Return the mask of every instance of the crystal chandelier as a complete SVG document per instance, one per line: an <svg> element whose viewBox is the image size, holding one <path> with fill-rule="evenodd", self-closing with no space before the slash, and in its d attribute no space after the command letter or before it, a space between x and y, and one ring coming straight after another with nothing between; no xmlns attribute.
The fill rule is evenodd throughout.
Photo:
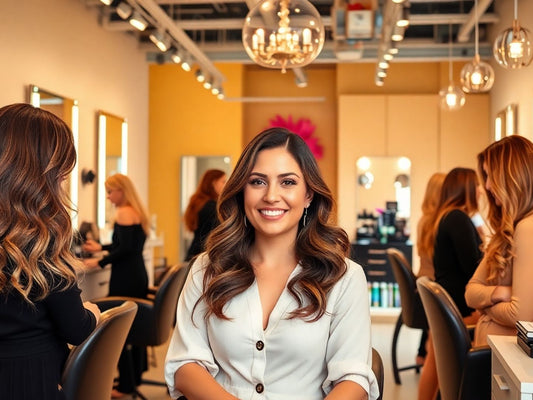
<svg viewBox="0 0 533 400"><path fill-rule="evenodd" d="M477 0L475 0L474 6L475 18L475 55L473 61L465 64L461 72L461 82L463 91L467 93L480 93L489 91L491 89L494 82L494 71L490 65L480 60L479 52L478 48L479 44L479 39L478 26L479 22L477 6Z"/></svg>
<svg viewBox="0 0 533 400"><path fill-rule="evenodd" d="M252 9L247 15L242 32L243 44L248 55L253 61L264 67L281 69L282 73L286 73L286 69L302 67L312 62L318 55L323 47L325 34L323 24L316 8L308 0L263 0Z"/></svg>
<svg viewBox="0 0 533 400"><path fill-rule="evenodd" d="M464 105L466 100L464 92L458 87L454 85L453 78L452 51L452 29L450 23L449 28L449 47L448 51L449 67L449 83L447 87L442 89L439 93L441 108L446 109L450 111L460 109Z"/></svg>
<svg viewBox="0 0 533 400"><path fill-rule="evenodd" d="M531 62L533 58L533 53L529 39L530 33L528 29L521 27L517 17L517 0L514 1L514 18L512 27L505 30L499 34L494 43L493 49L493 53L496 60L500 65L506 68L515 69L528 66Z"/></svg>

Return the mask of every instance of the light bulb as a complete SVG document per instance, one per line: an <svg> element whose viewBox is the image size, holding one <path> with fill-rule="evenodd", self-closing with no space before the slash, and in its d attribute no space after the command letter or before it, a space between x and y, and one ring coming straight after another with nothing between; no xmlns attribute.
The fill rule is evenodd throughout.
<svg viewBox="0 0 533 400"><path fill-rule="evenodd" d="M482 82L482 76L480 72L476 70L471 74L470 78L470 82L473 84L471 85L480 85Z"/></svg>
<svg viewBox="0 0 533 400"><path fill-rule="evenodd" d="M524 47L522 42L518 40L513 40L509 45L509 51L508 53L510 58L517 59L523 57L524 53Z"/></svg>

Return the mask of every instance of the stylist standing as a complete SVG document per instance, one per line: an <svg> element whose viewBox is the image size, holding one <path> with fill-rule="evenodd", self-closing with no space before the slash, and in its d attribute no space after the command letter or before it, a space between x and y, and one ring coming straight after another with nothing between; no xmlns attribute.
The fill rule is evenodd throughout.
<svg viewBox="0 0 533 400"><path fill-rule="evenodd" d="M107 179L105 183L107 198L116 208L112 241L110 245L102 245L93 240L88 240L83 247L83 251L94 252L105 250L110 253L101 259L93 258L84 260L85 265L91 268L104 267L108 264L112 264L109 288L109 296L124 296L140 298L146 298L148 287L148 278L144 262L143 253L144 244L149 230L149 221L148 214L142 204L131 180L123 174L114 174ZM123 351L119 363L119 379L117 388L112 393L112 398L119 398L134 391L135 387L139 385L142 373L145 369L146 359L146 351L144 347L132 346L131 352L134 365L134 376L132 381L131 377L130 366Z"/></svg>

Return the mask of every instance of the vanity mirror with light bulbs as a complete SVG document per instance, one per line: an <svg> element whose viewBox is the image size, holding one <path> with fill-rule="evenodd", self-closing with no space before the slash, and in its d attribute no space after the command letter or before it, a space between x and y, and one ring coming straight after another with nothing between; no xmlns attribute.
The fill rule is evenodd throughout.
<svg viewBox="0 0 533 400"><path fill-rule="evenodd" d="M48 111L60 118L69 126L73 134L75 148L78 154L79 130L79 109L77 100L63 96L30 83L28 93L28 102L32 105ZM78 194L78 187L79 183L78 174L78 161L69 177L65 182L74 209L72 210L71 215L74 227L78 226L77 216Z"/></svg>

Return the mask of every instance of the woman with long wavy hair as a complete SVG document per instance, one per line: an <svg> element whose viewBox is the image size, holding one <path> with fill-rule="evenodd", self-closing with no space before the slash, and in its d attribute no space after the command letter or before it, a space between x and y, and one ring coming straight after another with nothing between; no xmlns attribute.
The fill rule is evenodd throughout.
<svg viewBox="0 0 533 400"><path fill-rule="evenodd" d="M533 275L533 143L522 136L512 135L490 145L478 155L478 176L483 185L488 203L488 224L492 232L485 251L485 255L479 267L467 286L466 293L466 301L470 307L478 309L481 314L475 330L475 345L487 344L487 334L516 335L516 322L520 320L533 321L533 293L531 286Z"/></svg>
<svg viewBox="0 0 533 400"><path fill-rule="evenodd" d="M333 201L331 193L323 180L311 151L300 137L282 128L271 128L256 136L245 148L219 199L218 208L221 223L209 237L206 252L195 259L178 304L177 323L167 355L165 374L172 397L186 396L188 400L209 399L250 399L259 394L269 399L376 399L379 391L371 367L370 317L366 281L362 268L346 257L350 247L346 232L330 223Z"/></svg>
<svg viewBox="0 0 533 400"><path fill-rule="evenodd" d="M75 166L76 156L72 133L66 124L53 114L27 104L14 104L0 108L0 337L0 399L5 400L23 400L36 399L55 400L64 398L59 385L62 369L69 351L67 344L77 345L87 338L94 328L100 314L97 305L82 302L77 282L75 268L82 266L69 250L73 234L69 211L70 202L62 184Z"/></svg>
<svg viewBox="0 0 533 400"><path fill-rule="evenodd" d="M195 234L187 252L185 260L188 261L193 257L204 251L205 242L209 234L218 224L216 205L219 196L227 180L225 171L218 169L210 169L205 171L195 192L192 196L186 209L184 216L185 227Z"/></svg>

